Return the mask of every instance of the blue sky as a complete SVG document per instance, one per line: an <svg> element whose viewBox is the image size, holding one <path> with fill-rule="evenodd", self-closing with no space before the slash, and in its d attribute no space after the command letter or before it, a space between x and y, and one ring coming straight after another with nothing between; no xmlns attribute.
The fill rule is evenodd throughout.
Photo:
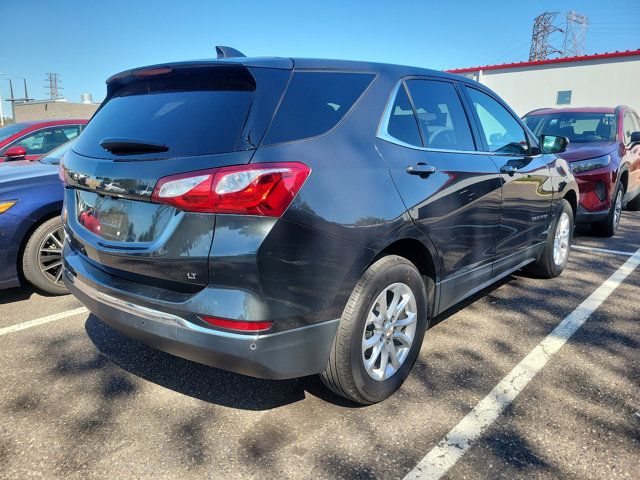
<svg viewBox="0 0 640 480"><path fill-rule="evenodd" d="M573 9L588 16L591 24L587 37L587 53L640 48L640 2L636 0L513 1L501 0L488 2L463 0L369 1L356 2L327 0L312 2L300 0L264 1L124 0L0 0L0 25L3 33L0 48L0 72L17 77L27 77L31 97L45 98L45 72L59 72L66 99L79 102L80 93L91 93L96 101L105 95L104 80L112 74L128 68L167 61L213 57L215 44L232 46L251 56L286 56L352 59L397 63L442 69L525 60L528 54L533 18L544 11L559 11L558 23L563 24L566 11ZM5 98L8 93L8 81L0 75L0 91ZM22 94L21 80L15 79L14 92Z"/></svg>

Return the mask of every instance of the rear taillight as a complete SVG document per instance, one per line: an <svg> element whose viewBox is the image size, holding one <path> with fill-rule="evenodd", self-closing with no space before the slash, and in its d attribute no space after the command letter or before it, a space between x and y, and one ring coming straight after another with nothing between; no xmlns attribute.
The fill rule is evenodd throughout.
<svg viewBox="0 0 640 480"><path fill-rule="evenodd" d="M170 176L160 179L156 185L152 194L152 201L171 205L183 210L201 212L257 215L279 217L288 207L310 174L310 168L302 163L282 162L225 167Z"/></svg>
<svg viewBox="0 0 640 480"><path fill-rule="evenodd" d="M235 330L241 332L263 332L271 328L273 322L267 321L253 321L235 320L205 316L201 316L200 318L207 323L214 326L231 330Z"/></svg>

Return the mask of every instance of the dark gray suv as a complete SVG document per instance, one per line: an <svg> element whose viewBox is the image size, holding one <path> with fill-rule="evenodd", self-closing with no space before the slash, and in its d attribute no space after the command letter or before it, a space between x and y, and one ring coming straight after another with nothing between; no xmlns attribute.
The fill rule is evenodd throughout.
<svg viewBox="0 0 640 480"><path fill-rule="evenodd" d="M430 318L522 266L539 277L559 276L567 262L577 198L576 184L566 163L554 154L566 144L562 137L534 138L517 117L492 91L465 78L420 68L347 61L240 57L152 66L123 72L108 79L108 96L66 157L60 172L65 184L64 282L99 319L130 336L169 353L246 375L281 379L320 373L325 384L339 394L366 405L386 398L402 384L416 360Z"/></svg>

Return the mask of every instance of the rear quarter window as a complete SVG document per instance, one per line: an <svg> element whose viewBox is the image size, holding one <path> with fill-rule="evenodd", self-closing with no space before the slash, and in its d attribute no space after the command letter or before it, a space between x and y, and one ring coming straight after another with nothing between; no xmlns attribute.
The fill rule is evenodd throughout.
<svg viewBox="0 0 640 480"><path fill-rule="evenodd" d="M305 72L301 71L294 73L284 98L278 110L265 138L264 144L275 144L309 138L326 133L339 123L364 92L376 75L369 73L321 72Z"/></svg>

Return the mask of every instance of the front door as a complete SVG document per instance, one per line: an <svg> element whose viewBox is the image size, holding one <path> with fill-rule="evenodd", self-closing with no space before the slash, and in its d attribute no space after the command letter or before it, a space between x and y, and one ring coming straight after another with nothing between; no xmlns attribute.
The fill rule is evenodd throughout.
<svg viewBox="0 0 640 480"><path fill-rule="evenodd" d="M394 101L387 110L376 144L381 154L389 166L393 179L413 220L438 251L441 268L440 273L441 278L439 311L443 310L482 287L490 278L494 256L493 247L499 228L500 194L501 182L497 169L489 157L476 149L467 112L461 102L458 90L453 82L430 79L410 79L400 84Z"/></svg>
<svg viewBox="0 0 640 480"><path fill-rule="evenodd" d="M536 258L542 243L546 240L550 221L553 190L548 164L550 156L531 151L529 139L521 122L500 102L492 96L476 88L466 87L481 133L482 141L499 171L502 179L502 206L500 218L500 230L496 245L496 261L494 265L493 276L498 276Z"/></svg>

